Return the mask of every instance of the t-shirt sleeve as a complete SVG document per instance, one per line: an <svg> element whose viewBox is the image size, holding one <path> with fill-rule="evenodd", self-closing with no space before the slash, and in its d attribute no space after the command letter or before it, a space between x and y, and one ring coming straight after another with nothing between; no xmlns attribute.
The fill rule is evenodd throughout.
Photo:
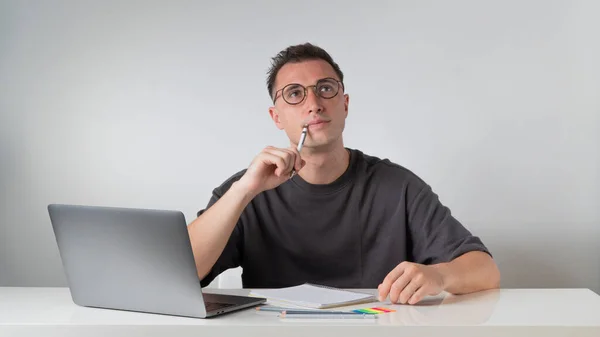
<svg viewBox="0 0 600 337"><path fill-rule="evenodd" d="M206 287L219 275L228 269L239 267L241 263L241 259L243 239L243 234L242 217L240 219L234 228L230 237L223 251L208 274L201 280L201 287ZM213 190L213 194L206 208L200 210L197 214L199 216L201 215L219 200L219 199L231 185L227 183Z"/></svg>
<svg viewBox="0 0 600 337"><path fill-rule="evenodd" d="M412 255L415 263L426 264L432 264L448 262L468 252L475 251L484 252L492 256L488 249L479 238L475 236L452 215L450 209L441 203L437 194L433 192L430 186L418 179L413 184L409 184L407 191L408 209L408 225L412 240Z"/></svg>

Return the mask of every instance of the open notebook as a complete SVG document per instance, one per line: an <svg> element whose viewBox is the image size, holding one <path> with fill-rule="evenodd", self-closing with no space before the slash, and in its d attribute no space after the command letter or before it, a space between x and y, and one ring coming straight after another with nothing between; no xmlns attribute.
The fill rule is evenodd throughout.
<svg viewBox="0 0 600 337"><path fill-rule="evenodd" d="M297 306L322 309L368 302L377 301L375 296L368 294L334 288L307 283L297 286L275 289L255 289L251 291L251 295L261 297L267 298L267 302L272 303L280 302Z"/></svg>

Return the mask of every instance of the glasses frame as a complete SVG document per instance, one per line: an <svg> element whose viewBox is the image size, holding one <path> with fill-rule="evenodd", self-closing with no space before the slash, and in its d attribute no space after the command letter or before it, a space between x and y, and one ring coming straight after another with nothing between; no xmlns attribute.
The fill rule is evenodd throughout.
<svg viewBox="0 0 600 337"><path fill-rule="evenodd" d="M315 85L304 86L298 83L290 83L286 85L282 88L276 91L273 101L273 105L279 97L283 97L284 102L290 105L296 105L300 104L305 101L308 95L308 88L314 87L313 91L314 91L317 96L324 99L331 99L337 96L340 92L340 85L342 94L345 89L343 82L331 77L327 77L318 80ZM303 96L302 100L296 103L291 103L287 101L283 95L283 91L290 86L297 86L303 88L304 92L304 96ZM324 97L319 94L316 90L320 83L327 80L331 80L336 82L338 86L336 94L330 97ZM277 96L280 91L281 91L281 96Z"/></svg>

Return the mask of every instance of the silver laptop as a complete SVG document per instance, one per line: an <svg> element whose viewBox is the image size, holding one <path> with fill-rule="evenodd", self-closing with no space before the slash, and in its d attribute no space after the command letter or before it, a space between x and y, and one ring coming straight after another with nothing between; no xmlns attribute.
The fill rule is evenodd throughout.
<svg viewBox="0 0 600 337"><path fill-rule="evenodd" d="M203 318L210 317L265 303L266 299L246 296L223 295L203 293L197 273L184 214L178 211L50 204L48 210L73 302L81 306Z"/></svg>

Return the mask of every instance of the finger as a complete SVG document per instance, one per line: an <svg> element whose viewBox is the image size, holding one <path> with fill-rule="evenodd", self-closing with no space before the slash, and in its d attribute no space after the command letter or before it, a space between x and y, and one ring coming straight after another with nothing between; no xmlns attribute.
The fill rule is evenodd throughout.
<svg viewBox="0 0 600 337"><path fill-rule="evenodd" d="M409 303L408 302L408 301L424 283L420 282L418 278L413 278L405 287L402 291L399 297L399 302L403 304Z"/></svg>
<svg viewBox="0 0 600 337"><path fill-rule="evenodd" d="M403 269L400 264L398 266L393 269L390 273L388 273L381 284L380 284L378 288L379 292L379 300L383 302L390 292L392 286L395 281L402 275Z"/></svg>
<svg viewBox="0 0 600 337"><path fill-rule="evenodd" d="M291 157L291 165L294 170L299 171L301 168L301 160L299 152L295 149L291 148L286 148L288 149L282 149L282 151L288 152Z"/></svg>
<svg viewBox="0 0 600 337"><path fill-rule="evenodd" d="M260 160L268 166L273 165L277 166L274 172L276 176L280 177L285 171L287 165L282 157L271 153L266 151L265 151L260 155Z"/></svg>
<svg viewBox="0 0 600 337"><path fill-rule="evenodd" d="M412 277L408 272L404 272L392 285L389 296L392 303L399 303L401 294L405 289L412 279Z"/></svg>
<svg viewBox="0 0 600 337"><path fill-rule="evenodd" d="M280 173L281 174L286 174L292 171L294 161L293 154L292 154L284 149L272 148L268 148L264 151L278 157L281 157L285 164L282 169Z"/></svg>
<svg viewBox="0 0 600 337"><path fill-rule="evenodd" d="M416 304L422 300L427 294L427 287L424 285L423 285L411 296L408 302L408 303L412 305Z"/></svg>
<svg viewBox="0 0 600 337"><path fill-rule="evenodd" d="M393 283L403 274L406 264L401 263L393 269L384 279L382 283L378 286L379 294L379 300L384 301L386 297L387 297L389 293Z"/></svg>
<svg viewBox="0 0 600 337"><path fill-rule="evenodd" d="M289 149L282 149L278 148L273 150L276 153L280 155L284 158L284 160L286 163L286 169L285 173L291 172L294 167L296 156L293 152L288 150Z"/></svg>

